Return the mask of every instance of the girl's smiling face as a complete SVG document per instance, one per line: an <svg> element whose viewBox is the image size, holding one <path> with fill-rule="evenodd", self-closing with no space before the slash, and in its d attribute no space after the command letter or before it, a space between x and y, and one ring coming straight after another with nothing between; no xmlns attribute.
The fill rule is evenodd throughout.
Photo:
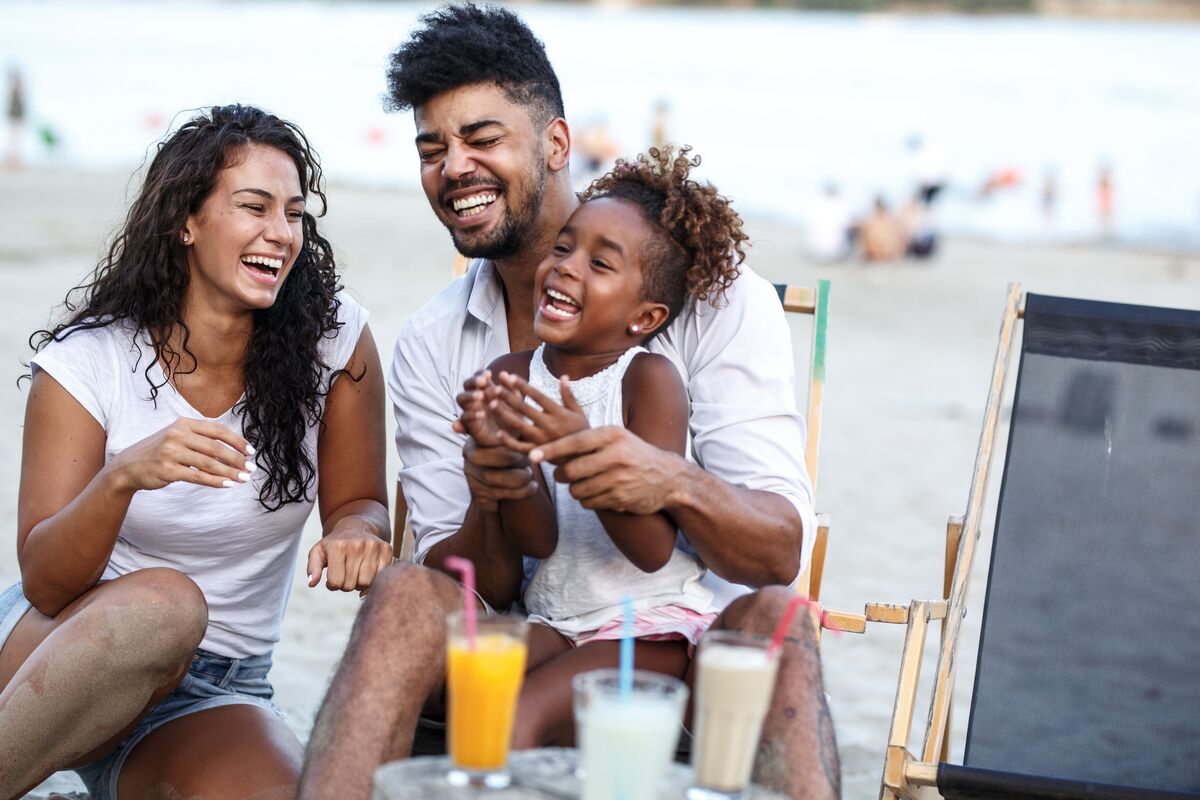
<svg viewBox="0 0 1200 800"><path fill-rule="evenodd" d="M536 281L539 290L534 322L534 333L545 343L563 350L585 354L620 353L643 340L667 318L666 305L642 299L642 257L647 243L656 232L637 206L628 200L601 197L582 204L562 228L550 253L537 268Z"/></svg>

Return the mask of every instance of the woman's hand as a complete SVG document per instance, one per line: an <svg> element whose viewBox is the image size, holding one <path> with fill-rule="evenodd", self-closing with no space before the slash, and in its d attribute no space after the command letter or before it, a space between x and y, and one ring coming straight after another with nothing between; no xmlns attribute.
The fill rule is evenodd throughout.
<svg viewBox="0 0 1200 800"><path fill-rule="evenodd" d="M558 403L532 386L520 376L501 371L498 384L488 392L491 399L488 405L498 426L501 443L508 448L527 454L538 446L590 428L588 420L569 389L569 382L566 376L560 377L560 388L563 404ZM525 398L532 399L538 407L530 405Z"/></svg>
<svg viewBox="0 0 1200 800"><path fill-rule="evenodd" d="M367 591L378 573L392 562L392 545L381 538L368 522L360 516L352 515L340 519L331 531L310 549L307 562L308 584L310 588L317 586L320 581L322 572L326 572L326 587L331 591Z"/></svg>
<svg viewBox="0 0 1200 800"><path fill-rule="evenodd" d="M227 488L249 481L250 474L258 468L247 457L255 452L246 440L222 424L180 417L167 427L121 451L105 468L116 480L117 487L126 491L156 490L178 481L219 488Z"/></svg>

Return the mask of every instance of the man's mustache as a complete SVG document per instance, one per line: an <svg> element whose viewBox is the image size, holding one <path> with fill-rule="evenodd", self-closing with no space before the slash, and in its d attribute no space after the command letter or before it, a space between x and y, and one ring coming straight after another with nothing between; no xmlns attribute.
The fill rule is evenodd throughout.
<svg viewBox="0 0 1200 800"><path fill-rule="evenodd" d="M444 205L448 194L462 189L466 189L482 187L493 188L503 191L505 186L498 181L480 177L461 180L452 180L444 182L439 189L439 203Z"/></svg>

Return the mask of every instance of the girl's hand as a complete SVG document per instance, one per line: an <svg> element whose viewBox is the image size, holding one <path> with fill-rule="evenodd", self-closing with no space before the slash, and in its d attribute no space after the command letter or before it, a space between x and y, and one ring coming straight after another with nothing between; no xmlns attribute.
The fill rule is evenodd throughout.
<svg viewBox="0 0 1200 800"><path fill-rule="evenodd" d="M104 468L116 477L120 488L129 491L160 489L174 482L181 481L217 488L227 488L249 481L251 473L258 467L246 458L255 452L246 440L222 424L180 417L169 426L123 450Z"/></svg>
<svg viewBox="0 0 1200 800"><path fill-rule="evenodd" d="M456 396L456 401L462 410L462 415L451 425L456 432L470 436L481 447L501 446L500 431L488 407L486 400L487 394L493 387L490 370L482 370L464 382L464 391Z"/></svg>
<svg viewBox="0 0 1200 800"><path fill-rule="evenodd" d="M570 391L568 377L560 377L561 404L543 394L519 376L501 371L498 385L489 393L492 397L488 406L499 428L500 440L504 446L526 454L537 446L589 428L587 418ZM538 407L529 404L525 398L532 399Z"/></svg>
<svg viewBox="0 0 1200 800"><path fill-rule="evenodd" d="M377 535L370 525L359 516L351 515L339 520L334 528L310 549L307 562L308 584L310 588L317 586L320 581L322 572L326 572L326 587L331 591L356 591L365 592L371 585L376 575L392 562L392 546Z"/></svg>

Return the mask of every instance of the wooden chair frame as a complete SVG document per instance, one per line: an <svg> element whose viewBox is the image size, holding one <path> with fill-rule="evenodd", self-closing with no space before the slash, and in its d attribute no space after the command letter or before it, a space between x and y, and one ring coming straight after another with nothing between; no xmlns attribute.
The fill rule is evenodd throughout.
<svg viewBox="0 0 1200 800"><path fill-rule="evenodd" d="M866 620L907 625L880 791L882 800L940 798L936 787L938 763L947 759L951 716L950 711L960 635L980 531L984 504L1018 320L1024 316L1024 293L1018 283L1009 285L965 516L951 516L947 525L946 556L942 599L935 601L913 601L907 606L867 605ZM920 758L909 750L910 729L915 713L922 655L930 622L941 620L941 643Z"/></svg>

